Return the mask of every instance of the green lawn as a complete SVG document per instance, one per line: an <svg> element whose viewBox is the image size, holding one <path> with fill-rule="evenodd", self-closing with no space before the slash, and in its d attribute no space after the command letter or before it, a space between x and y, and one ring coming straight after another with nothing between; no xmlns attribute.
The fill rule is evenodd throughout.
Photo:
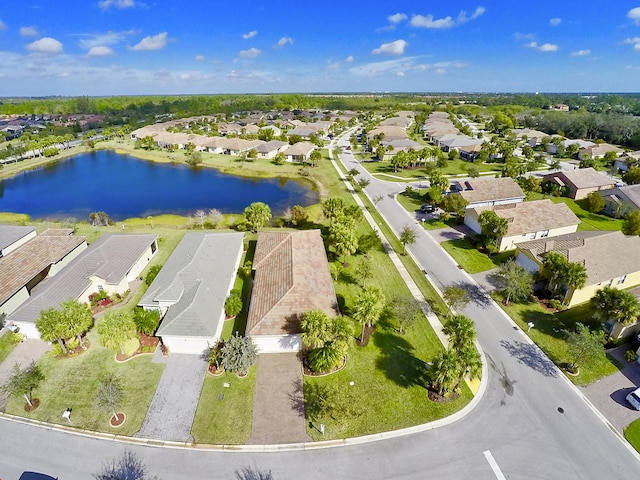
<svg viewBox="0 0 640 480"><path fill-rule="evenodd" d="M512 257L513 252L503 252L499 254L490 256L480 252L465 239L456 239L446 241L441 243L442 248L468 273L472 274L494 269L501 263Z"/></svg>
<svg viewBox="0 0 640 480"><path fill-rule="evenodd" d="M12 396L7 403L6 412L8 413L54 424L67 424L61 417L62 412L68 407L72 408L72 426L83 429L126 435L132 435L140 429L165 365L151 363L152 355L141 355L123 363L116 363L114 352L106 349L100 345L95 327L86 336L91 345L88 350L75 357L59 360L47 353L38 364L46 379L34 393L34 398L40 399L40 405L35 411L28 413L23 410L24 400L21 396ZM97 387L101 378L108 374L114 374L121 379L124 393L123 399L118 409L127 415L126 423L118 429L111 428L108 421L111 415L96 408L95 403Z"/></svg>
<svg viewBox="0 0 640 480"><path fill-rule="evenodd" d="M555 363L560 366L567 365L571 360L567 355L567 345L564 339L564 330L574 330L576 323L582 323L596 329L600 326L594 321L588 304L580 305L564 311L553 314L536 302L525 304L513 304L506 306L502 304L500 296L496 295L496 299L502 307L526 333L528 329L527 323L533 322L535 326L527 333L530 337L547 355ZM584 364L579 366L580 372L578 376L568 376L575 384L586 385L592 383L603 377L616 372L619 368L612 358L603 353L602 357L596 358Z"/></svg>
<svg viewBox="0 0 640 480"><path fill-rule="evenodd" d="M207 374L202 389L191 433L196 443L213 444L244 444L249 439L252 429L253 407L255 391L256 367L252 367L247 377L241 379L230 373L225 373L221 376L217 377ZM230 387L224 387L223 383L228 383ZM219 395L223 395L222 400Z"/></svg>
<svg viewBox="0 0 640 480"><path fill-rule="evenodd" d="M2 363L21 340L22 337L18 334L15 334L9 331L0 337L0 363Z"/></svg>
<svg viewBox="0 0 640 480"><path fill-rule="evenodd" d="M624 436L635 449L640 453L640 419L637 419L625 428L624 432Z"/></svg>

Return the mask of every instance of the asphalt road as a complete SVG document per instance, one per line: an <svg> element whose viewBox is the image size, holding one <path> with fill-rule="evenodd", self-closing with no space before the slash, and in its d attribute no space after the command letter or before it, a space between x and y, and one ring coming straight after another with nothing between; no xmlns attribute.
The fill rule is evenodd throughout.
<svg viewBox="0 0 640 480"><path fill-rule="evenodd" d="M462 312L474 319L489 366L487 390L476 408L467 416L451 425L407 436L337 448L259 453L188 450L124 444L2 420L0 424L0 479L16 480L24 470L34 470L54 475L62 479L89 479L100 470L103 463L128 448L138 455L150 472L162 479L245 479L260 478L254 473L271 471L274 480L342 478L395 479L562 479L635 479L640 469L640 458L609 428L578 392L508 319L499 307L470 287L474 299ZM470 278L455 265L426 231L416 225L419 240L409 249L435 283L441 287L457 283L470 284ZM384 195L377 206L396 232L416 221L389 196L401 190L401 185L372 179L366 190L370 197ZM340 155L348 168L361 168L350 154Z"/></svg>

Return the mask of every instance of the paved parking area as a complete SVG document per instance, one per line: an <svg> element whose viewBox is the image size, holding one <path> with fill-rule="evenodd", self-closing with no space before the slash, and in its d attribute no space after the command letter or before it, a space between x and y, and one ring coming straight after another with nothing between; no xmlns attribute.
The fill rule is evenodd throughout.
<svg viewBox="0 0 640 480"><path fill-rule="evenodd" d="M165 363L166 365L140 431L134 436L149 439L183 442L192 442L191 429L208 365L205 359L199 355L173 354L163 358L158 347L153 362Z"/></svg>
<svg viewBox="0 0 640 480"><path fill-rule="evenodd" d="M608 352L625 367L621 370L590 385L584 387L580 387L583 393L620 433L633 421L640 418L640 412L632 408L625 399L626 395L634 389L640 386L640 365L636 363L629 363L624 358L624 352L630 347L622 346Z"/></svg>

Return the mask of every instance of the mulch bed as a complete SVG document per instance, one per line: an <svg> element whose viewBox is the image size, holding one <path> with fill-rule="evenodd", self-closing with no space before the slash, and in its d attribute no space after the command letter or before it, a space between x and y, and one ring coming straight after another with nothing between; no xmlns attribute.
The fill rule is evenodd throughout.
<svg viewBox="0 0 640 480"><path fill-rule="evenodd" d="M126 419L126 415L122 412L118 412L116 417L115 415L111 416L110 420L109 422L111 427L116 428L120 426L125 423Z"/></svg>
<svg viewBox="0 0 640 480"><path fill-rule="evenodd" d="M140 333L139 336L139 342L140 344L137 350L131 355L124 355L119 352L116 355L116 361L122 362L135 356L144 353L152 353L151 351L143 352L143 347L148 347L149 349L153 349L153 347L157 347L159 343L159 338Z"/></svg>
<svg viewBox="0 0 640 480"><path fill-rule="evenodd" d="M436 403L447 403L451 402L455 400L460 396L458 392L453 392L446 396L441 395L436 391L428 388L428 399Z"/></svg>
<svg viewBox="0 0 640 480"><path fill-rule="evenodd" d="M344 368L347 362L347 357L345 356L341 365L333 368L331 371L319 373L312 370L308 367L308 362L306 356L303 359L303 372L304 376L316 377L320 377L329 375L338 371Z"/></svg>
<svg viewBox="0 0 640 480"><path fill-rule="evenodd" d="M209 364L208 369L208 373L215 376L219 376L223 374L225 370L222 368L216 368L215 365L211 364Z"/></svg>
<svg viewBox="0 0 640 480"><path fill-rule="evenodd" d="M356 345L361 347L365 347L368 345L370 337L374 331L375 329L375 325L373 326L365 326L364 335L361 342L360 338L359 336L356 340Z"/></svg>
<svg viewBox="0 0 640 480"><path fill-rule="evenodd" d="M25 412L31 412L35 410L39 407L40 403L39 399L36 398L31 400L31 406L27 403L24 404L24 408Z"/></svg>
<svg viewBox="0 0 640 480"><path fill-rule="evenodd" d="M90 343L87 339L83 338L83 346L78 345L72 349L67 348L67 353L63 355L54 357L57 359L64 359L74 357L83 353L90 348Z"/></svg>

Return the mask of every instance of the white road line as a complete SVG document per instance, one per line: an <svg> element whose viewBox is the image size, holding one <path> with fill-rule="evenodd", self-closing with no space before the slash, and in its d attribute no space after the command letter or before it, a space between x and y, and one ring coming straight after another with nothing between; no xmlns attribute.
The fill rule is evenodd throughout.
<svg viewBox="0 0 640 480"><path fill-rule="evenodd" d="M506 480L506 478L489 450L487 450L483 452L483 453L485 457L492 469L495 475L498 480Z"/></svg>

